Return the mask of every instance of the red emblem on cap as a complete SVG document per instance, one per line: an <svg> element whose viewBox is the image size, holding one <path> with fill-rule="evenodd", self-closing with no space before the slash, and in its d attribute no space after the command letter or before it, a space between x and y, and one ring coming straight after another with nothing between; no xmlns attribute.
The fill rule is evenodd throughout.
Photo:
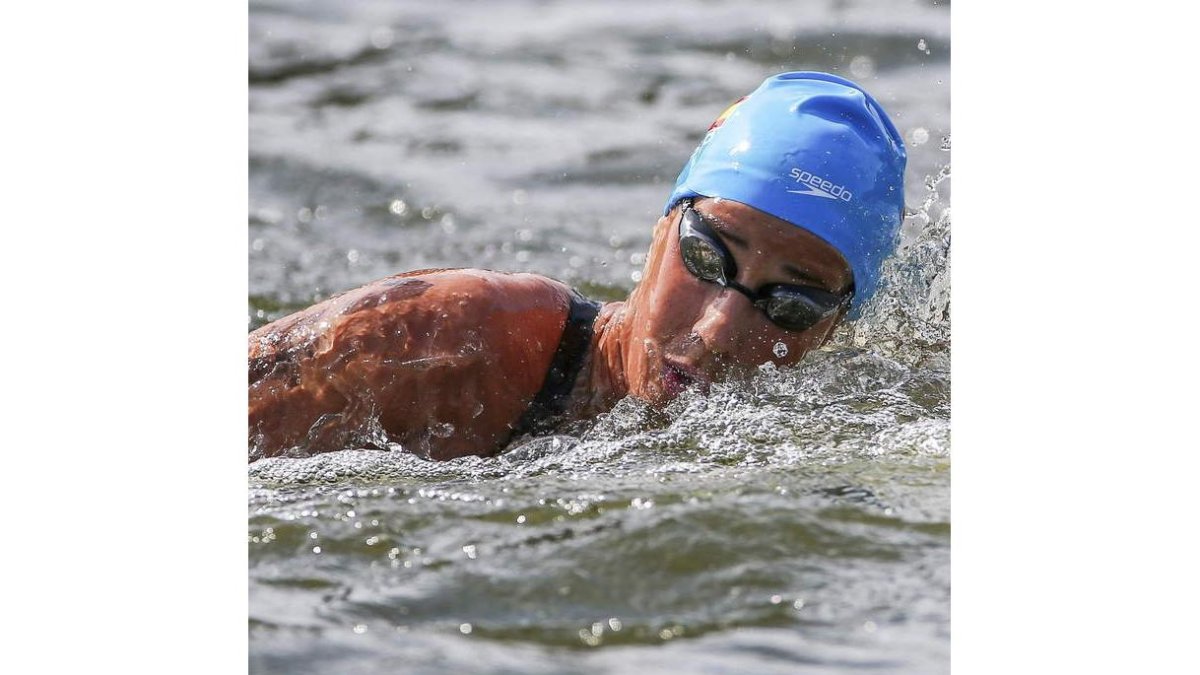
<svg viewBox="0 0 1200 675"><path fill-rule="evenodd" d="M748 98L748 95L740 98L722 112L710 126L706 131L711 131L721 126L724 122L741 103Z"/></svg>

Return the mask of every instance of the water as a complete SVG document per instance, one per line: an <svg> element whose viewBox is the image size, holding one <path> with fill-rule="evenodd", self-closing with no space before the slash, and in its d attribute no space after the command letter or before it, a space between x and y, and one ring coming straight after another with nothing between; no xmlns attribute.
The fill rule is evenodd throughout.
<svg viewBox="0 0 1200 675"><path fill-rule="evenodd" d="M249 465L250 663L252 672L741 672L948 671L950 609L949 8L939 2L719 3L697 1L589 4L522 1L401 6L388 2L251 3L249 329L373 278L420 267L473 266L548 274L602 299L620 299L633 287L669 184L713 117L769 74L792 69L826 69L858 79L882 100L908 143L907 204L901 255L887 266L886 286L859 323L838 330L833 343L793 370L763 369L749 387L717 386L707 398L690 392L660 412L628 399L593 424L529 442L497 458L431 463L398 453L349 451L301 459L264 459Z"/></svg>

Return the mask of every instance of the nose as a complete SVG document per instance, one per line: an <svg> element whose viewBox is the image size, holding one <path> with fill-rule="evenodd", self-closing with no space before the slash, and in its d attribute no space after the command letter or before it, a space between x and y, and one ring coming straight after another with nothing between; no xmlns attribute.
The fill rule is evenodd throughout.
<svg viewBox="0 0 1200 675"><path fill-rule="evenodd" d="M738 317L748 304L737 292L727 288L719 288L717 292L704 307L702 312L692 328L692 332L705 346L714 355L727 358L737 354L743 335L744 324L738 321Z"/></svg>

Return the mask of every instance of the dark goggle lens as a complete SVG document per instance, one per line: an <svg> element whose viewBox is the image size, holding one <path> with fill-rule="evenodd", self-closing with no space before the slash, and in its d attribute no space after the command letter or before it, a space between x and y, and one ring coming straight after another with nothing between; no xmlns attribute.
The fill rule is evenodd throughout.
<svg viewBox="0 0 1200 675"><path fill-rule="evenodd" d="M774 289L768 296L755 302L767 315L771 321L786 329L799 331L808 329L837 309L838 303L836 296L820 293L829 296L821 301L809 296L821 292L814 289L809 291Z"/></svg>
<svg viewBox="0 0 1200 675"><path fill-rule="evenodd" d="M726 279L724 259L720 252L711 244L697 237L687 236L680 240L681 254L686 267L695 276L703 280L711 282L724 283Z"/></svg>

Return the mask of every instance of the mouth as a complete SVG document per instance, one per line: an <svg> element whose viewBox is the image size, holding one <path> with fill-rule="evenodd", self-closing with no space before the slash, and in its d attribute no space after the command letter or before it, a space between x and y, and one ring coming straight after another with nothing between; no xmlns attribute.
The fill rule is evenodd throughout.
<svg viewBox="0 0 1200 675"><path fill-rule="evenodd" d="M708 394L710 382L703 374L693 367L677 361L669 360L663 362L663 385L664 391L669 399L674 399L685 390L698 385L702 393Z"/></svg>

